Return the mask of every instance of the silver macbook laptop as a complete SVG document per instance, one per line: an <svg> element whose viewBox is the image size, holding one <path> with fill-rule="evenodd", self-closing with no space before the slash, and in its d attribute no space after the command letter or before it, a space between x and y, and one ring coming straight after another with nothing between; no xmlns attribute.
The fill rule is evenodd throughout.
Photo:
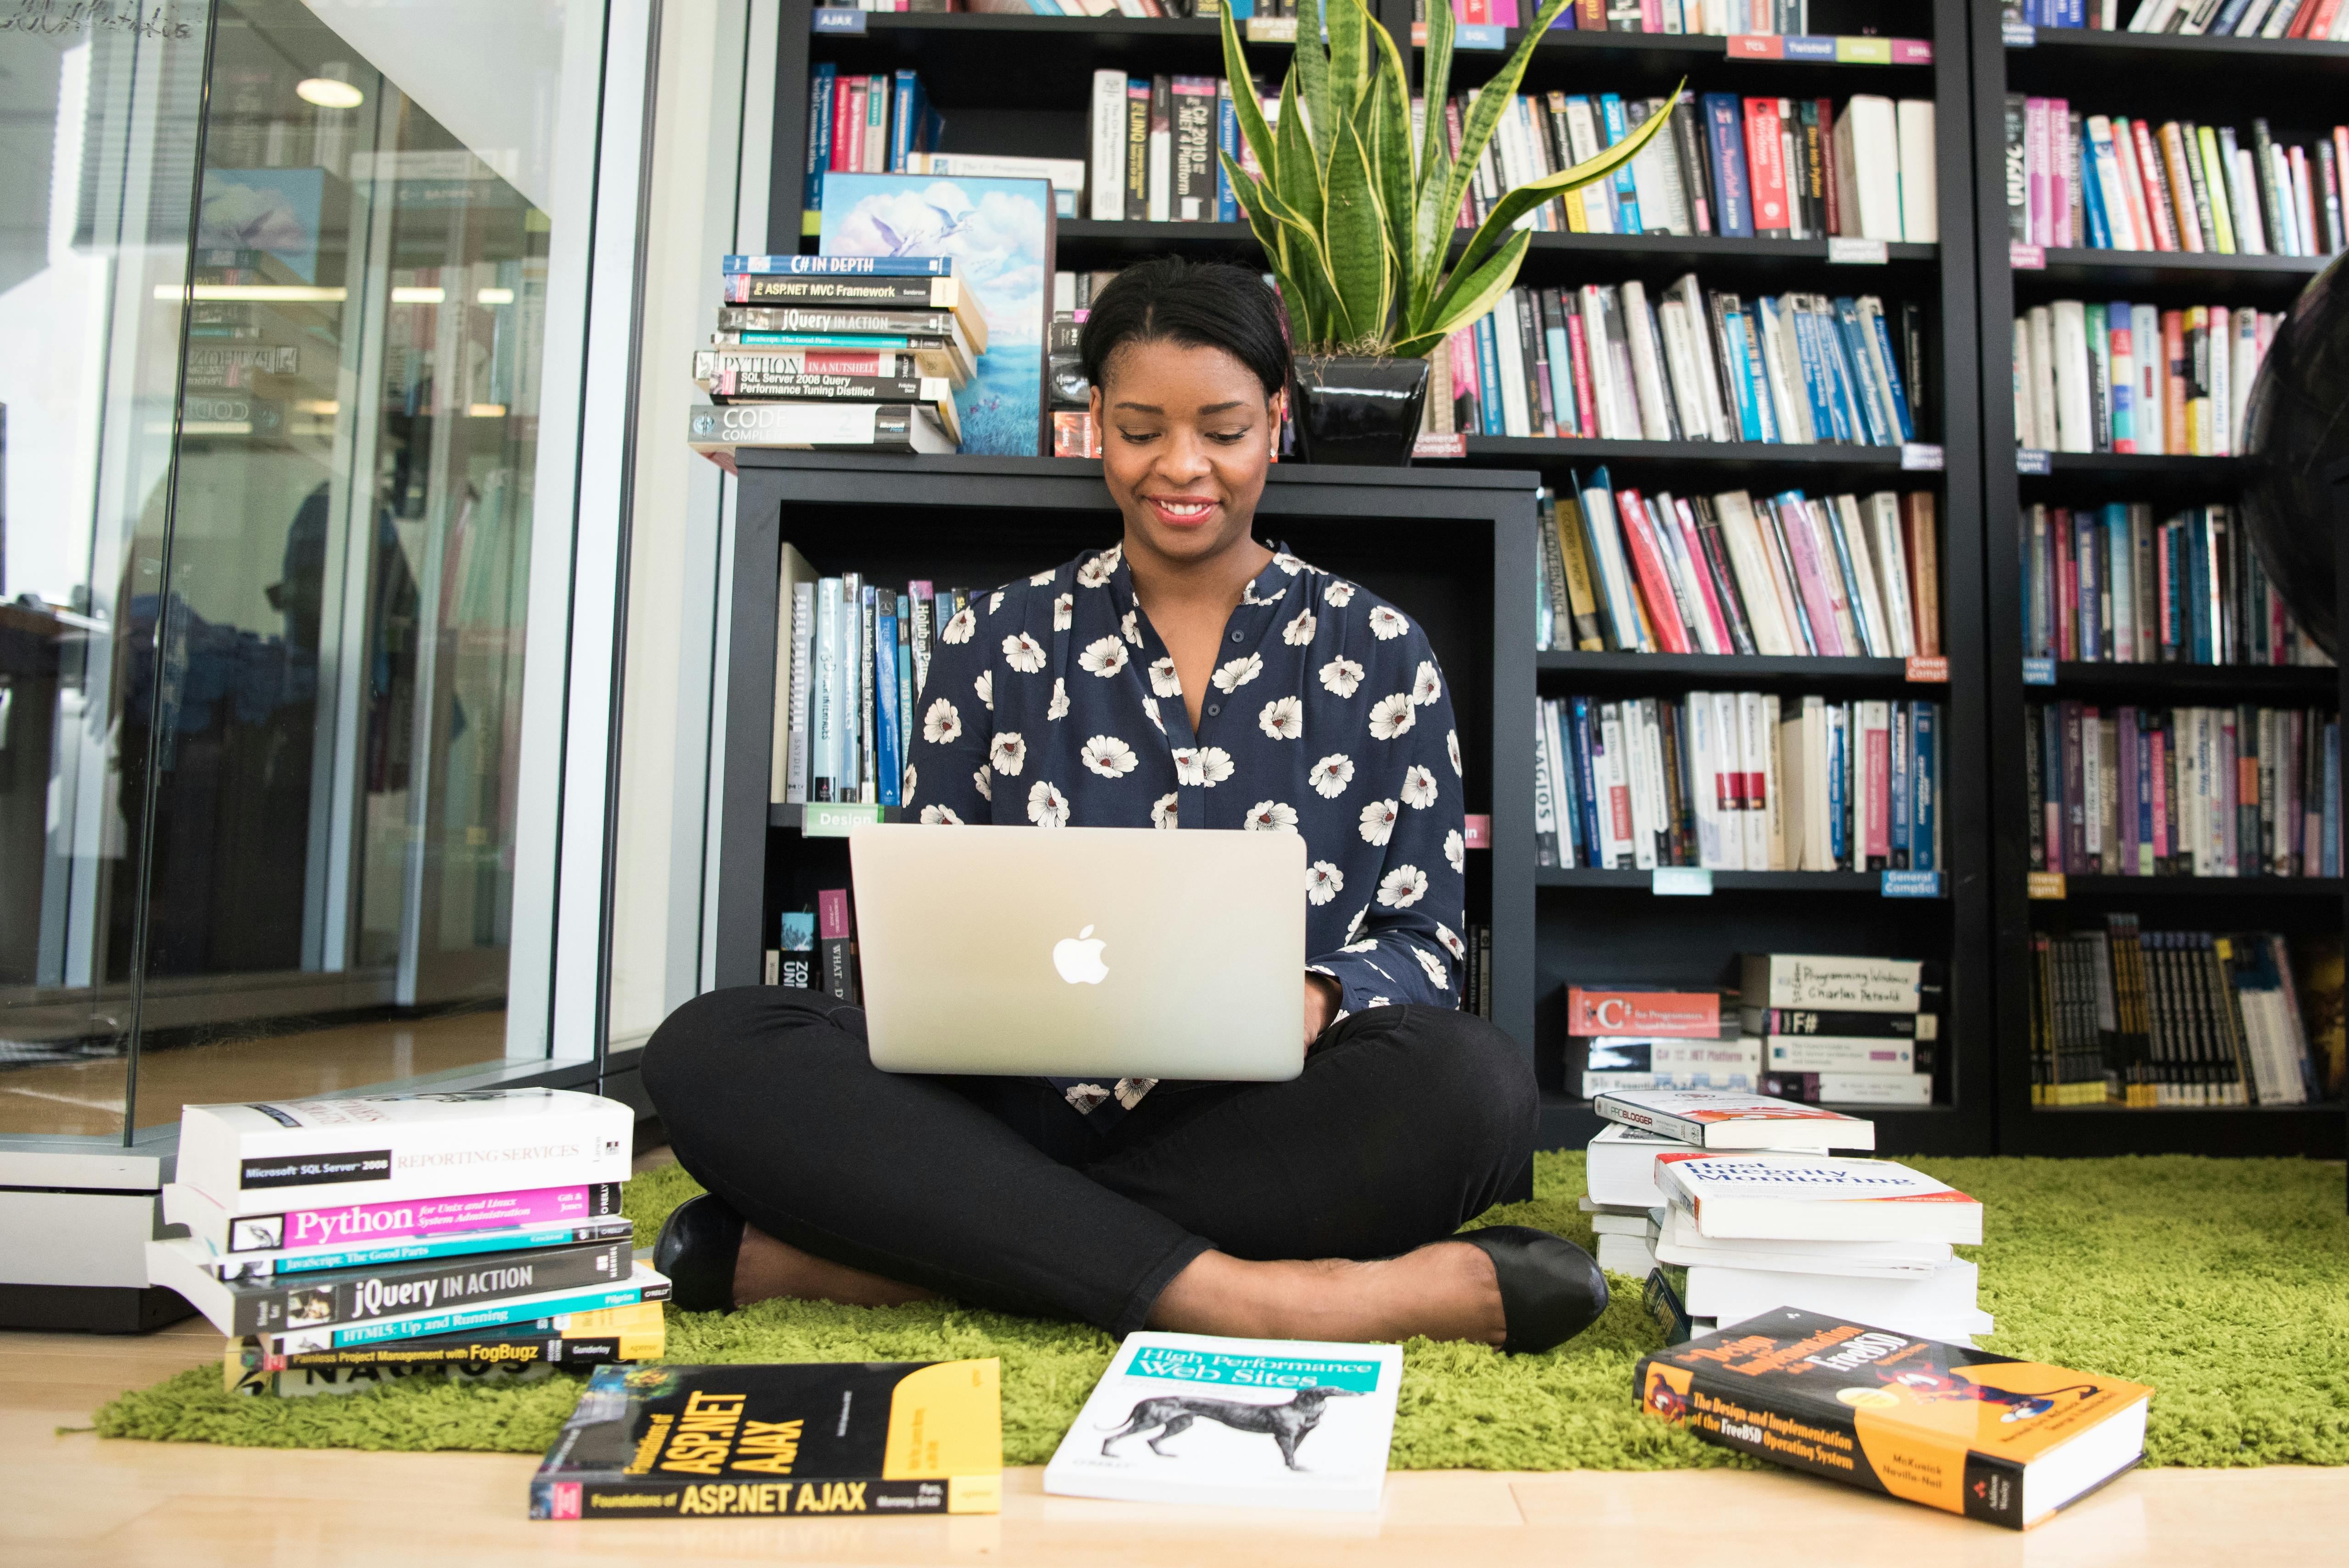
<svg viewBox="0 0 2349 1568"><path fill-rule="evenodd" d="M1242 1080L1291 1079L1302 1070L1305 845L1295 833L873 824L849 835L870 1057L886 1071L953 1074Z"/></svg>

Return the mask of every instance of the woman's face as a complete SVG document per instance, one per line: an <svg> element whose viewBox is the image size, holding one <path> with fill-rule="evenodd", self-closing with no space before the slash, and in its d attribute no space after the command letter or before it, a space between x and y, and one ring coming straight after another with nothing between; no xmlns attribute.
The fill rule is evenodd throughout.
<svg viewBox="0 0 2349 1568"><path fill-rule="evenodd" d="M1226 350L1161 341L1132 344L1112 356L1092 397L1093 418L1102 433L1105 480L1125 518L1129 539L1173 562L1207 559L1247 540L1279 428L1280 398L1268 399L1257 377Z"/></svg>

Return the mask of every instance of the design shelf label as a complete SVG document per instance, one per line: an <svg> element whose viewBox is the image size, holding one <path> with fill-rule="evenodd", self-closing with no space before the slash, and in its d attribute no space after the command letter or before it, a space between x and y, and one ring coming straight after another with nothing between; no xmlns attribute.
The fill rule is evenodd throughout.
<svg viewBox="0 0 2349 1568"><path fill-rule="evenodd" d="M1887 870L1881 872L1880 893L1885 898L1937 898L1940 896L1940 874L1938 871Z"/></svg>
<svg viewBox="0 0 2349 1568"><path fill-rule="evenodd" d="M1502 51L1506 46L1506 28L1500 25L1482 24L1457 24L1454 28L1454 46L1455 51Z"/></svg>
<svg viewBox="0 0 2349 1568"><path fill-rule="evenodd" d="M2045 476L2052 472L2051 453L2045 449L2020 448L2015 451L2016 473L2024 476Z"/></svg>
<svg viewBox="0 0 2349 1568"><path fill-rule="evenodd" d="M2055 660L2051 656L2026 656L2023 661L2023 683L2027 686L2051 686L2055 684Z"/></svg>
<svg viewBox="0 0 2349 1568"><path fill-rule="evenodd" d="M1296 41L1298 22L1295 17L1251 17L1246 21L1246 38L1251 42L1281 43L1292 44Z"/></svg>
<svg viewBox="0 0 2349 1568"><path fill-rule="evenodd" d="M811 12L812 34L835 36L864 36L867 33L866 12L862 9L835 5L818 5Z"/></svg>
<svg viewBox="0 0 2349 1568"><path fill-rule="evenodd" d="M1830 236L1827 242L1827 262L1837 264L1885 264L1889 255L1887 242L1880 239L1867 239L1846 236Z"/></svg>
<svg viewBox="0 0 2349 1568"><path fill-rule="evenodd" d="M1459 459L1467 456L1464 435L1455 434L1422 434L1415 438L1413 453L1414 459Z"/></svg>
<svg viewBox="0 0 2349 1568"><path fill-rule="evenodd" d="M2044 248L2041 245L2010 242L2010 265L2012 270L2044 270L2046 264Z"/></svg>
<svg viewBox="0 0 2349 1568"><path fill-rule="evenodd" d="M1905 679L1910 683L1947 684L1949 678L1948 662L1945 655L1908 655L1905 665Z"/></svg>
<svg viewBox="0 0 2349 1568"><path fill-rule="evenodd" d="M2009 48L2028 48L2035 46L2035 26L2030 24L2014 22L2002 22L2001 30L2002 45Z"/></svg>
<svg viewBox="0 0 2349 1568"><path fill-rule="evenodd" d="M1906 442L1900 448L1900 469L1905 471L1923 471L1940 472L1945 469L1945 450L1939 443Z"/></svg>
<svg viewBox="0 0 2349 1568"><path fill-rule="evenodd" d="M1470 813L1464 817L1464 844L1467 850L1489 850L1492 846L1491 819L1489 815Z"/></svg>
<svg viewBox="0 0 2349 1568"><path fill-rule="evenodd" d="M1713 892L1713 872L1707 869L1680 867L1674 868L1658 867L1652 872L1651 893L1657 896L1710 896Z"/></svg>
<svg viewBox="0 0 2349 1568"><path fill-rule="evenodd" d="M802 808L802 837L845 837L856 826L883 821L883 808L876 804L833 802L811 803Z"/></svg>
<svg viewBox="0 0 2349 1568"><path fill-rule="evenodd" d="M2059 872L2027 872L2026 897L2034 900L2064 900L2066 896L2065 873Z"/></svg>

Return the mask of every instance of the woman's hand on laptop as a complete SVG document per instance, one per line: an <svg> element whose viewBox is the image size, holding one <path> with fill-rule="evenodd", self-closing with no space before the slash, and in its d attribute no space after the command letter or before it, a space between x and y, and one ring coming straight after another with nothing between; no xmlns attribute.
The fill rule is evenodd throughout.
<svg viewBox="0 0 2349 1568"><path fill-rule="evenodd" d="M1306 977L1303 1022L1305 1044L1309 1049L1329 1026L1339 1006L1340 991L1336 982L1325 975L1309 973Z"/></svg>

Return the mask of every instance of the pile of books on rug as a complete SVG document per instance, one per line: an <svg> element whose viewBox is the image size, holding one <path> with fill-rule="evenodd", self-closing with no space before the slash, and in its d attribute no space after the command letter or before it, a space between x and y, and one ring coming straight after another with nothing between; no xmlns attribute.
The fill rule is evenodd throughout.
<svg viewBox="0 0 2349 1568"><path fill-rule="evenodd" d="M189 1234L148 1243L150 1283L175 1290L226 1336L224 1382L231 1391L297 1396L361 1387L427 1372L471 1382L532 1380L561 1368L658 1357L668 1280L634 1258L632 1223L621 1215L621 1185L630 1177L633 1111L622 1102L576 1091L524 1088L185 1107L175 1181L163 1188L164 1218Z"/></svg>
<svg viewBox="0 0 2349 1568"><path fill-rule="evenodd" d="M1588 1099L1616 1090L1654 1088L1755 1090L1806 1103L1922 1106L1931 1103L1940 986L1925 961L1841 955L1743 954L1740 988L1635 983L1571 983L1566 987L1570 1059L1579 1053L1581 1094Z"/></svg>
<svg viewBox="0 0 2349 1568"><path fill-rule="evenodd" d="M1961 1344L1992 1331L1992 1318L1977 1308L1977 1267L1951 1249L1982 1241L1982 1205L1945 1184L1897 1162L1834 1152L1874 1149L1872 1122L1814 1106L1724 1090L1622 1090L1598 1097L1593 1107L1609 1125L1588 1145L1586 1207L1599 1236L1601 1266L1630 1274L1647 1263L1649 1303L1673 1340L1705 1335L1781 1307L1840 1315L1918 1336Z"/></svg>
<svg viewBox="0 0 2349 1568"><path fill-rule="evenodd" d="M970 383L989 344L985 315L949 256L735 255L724 257L722 301L709 347L695 351L692 375L713 406L689 409L689 445L724 465L738 448L952 454L962 438L954 393Z"/></svg>

